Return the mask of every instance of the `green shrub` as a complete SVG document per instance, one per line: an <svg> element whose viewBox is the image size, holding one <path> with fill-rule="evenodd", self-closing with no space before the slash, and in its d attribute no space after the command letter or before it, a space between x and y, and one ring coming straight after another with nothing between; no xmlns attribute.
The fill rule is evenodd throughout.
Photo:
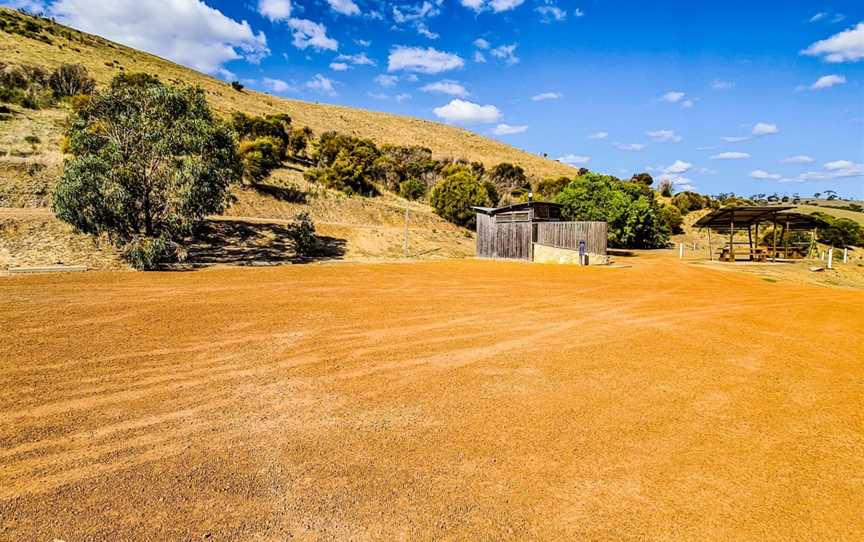
<svg viewBox="0 0 864 542"><path fill-rule="evenodd" d="M536 189L539 196L543 198L550 199L555 197L570 183L572 179L563 176L555 179L546 179L539 182Z"/></svg>
<svg viewBox="0 0 864 542"><path fill-rule="evenodd" d="M249 184L259 182L268 176L273 170L281 165L282 159L278 150L282 148L280 140L270 137L261 137L251 141L241 141L238 148L242 170L242 176L244 181Z"/></svg>
<svg viewBox="0 0 864 542"><path fill-rule="evenodd" d="M399 191L400 195L405 198L411 200L416 200L422 198L426 190L426 185L422 181L415 179L410 179L399 184Z"/></svg>
<svg viewBox="0 0 864 542"><path fill-rule="evenodd" d="M136 237L127 243L123 248L123 254L125 258L134 269L147 271L158 270L161 264L171 262L176 260L176 249L173 243L161 237L154 238L142 237Z"/></svg>
<svg viewBox="0 0 864 542"><path fill-rule="evenodd" d="M508 163L500 163L492 168L488 175L490 181L503 190L517 196L516 192L521 190L525 194L531 187L523 168L519 166Z"/></svg>
<svg viewBox="0 0 864 542"><path fill-rule="evenodd" d="M38 136L34 135L29 135L24 138L25 142L26 142L32 146L34 146L40 143L41 143L41 139Z"/></svg>
<svg viewBox="0 0 864 542"><path fill-rule="evenodd" d="M380 156L380 152L371 140L363 139L327 131L319 139L316 146L315 154L319 167L307 171L305 177L311 182L317 182L350 195L361 195L370 196L377 195L378 191L372 181L375 177L375 165Z"/></svg>
<svg viewBox="0 0 864 542"><path fill-rule="evenodd" d="M659 219L661 224L666 231L673 234L678 234L682 233L683 217L677 206L664 204L659 207Z"/></svg>
<svg viewBox="0 0 864 542"><path fill-rule="evenodd" d="M660 210L652 190L647 185L637 182L623 182L611 177L592 173L588 173L574 179L555 199L563 205L562 215L566 220L583 221L607 221L608 227L609 245L616 248L656 248L665 246L668 242L668 231L659 215Z"/></svg>
<svg viewBox="0 0 864 542"><path fill-rule="evenodd" d="M435 210L436 214L453 223L464 227L473 228L476 222L474 206L483 206L489 204L488 193L486 189L470 171L455 171L434 186L430 195L430 203Z"/></svg>
<svg viewBox="0 0 864 542"><path fill-rule="evenodd" d="M811 213L826 222L828 226L817 229L819 242L838 247L856 246L860 246L864 245L864 233L860 224L853 220L846 218L839 218L820 212Z"/></svg>
<svg viewBox="0 0 864 542"><path fill-rule="evenodd" d="M236 91L241 92L244 90L244 85L239 82L240 81L232 81L230 84L232 88Z"/></svg>
<svg viewBox="0 0 864 542"><path fill-rule="evenodd" d="M289 226L288 235L292 241L295 252L298 256L306 257L314 254L317 246L317 238L315 234L315 226L308 213L304 212L296 215L296 222Z"/></svg>
<svg viewBox="0 0 864 542"><path fill-rule="evenodd" d="M681 214L685 215L691 211L702 209L708 207L710 204L710 198L691 191L687 191L676 194L672 199L672 204L677 207Z"/></svg>
<svg viewBox="0 0 864 542"><path fill-rule="evenodd" d="M634 174L630 181L635 182L641 183L647 186L651 186L653 183L653 178L650 174L646 172L641 172L643 173Z"/></svg>

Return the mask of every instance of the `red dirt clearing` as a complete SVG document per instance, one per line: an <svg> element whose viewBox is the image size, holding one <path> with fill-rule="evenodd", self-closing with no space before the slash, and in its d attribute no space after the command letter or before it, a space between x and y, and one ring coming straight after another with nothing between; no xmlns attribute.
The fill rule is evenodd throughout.
<svg viewBox="0 0 864 542"><path fill-rule="evenodd" d="M774 539L847 540L864 538L864 294L855 291L766 282L746 275L704 269L661 256L641 256L626 270L468 261L413 264L342 264L169 273L94 273L0 278L0 540L111 540L462 539Z"/></svg>

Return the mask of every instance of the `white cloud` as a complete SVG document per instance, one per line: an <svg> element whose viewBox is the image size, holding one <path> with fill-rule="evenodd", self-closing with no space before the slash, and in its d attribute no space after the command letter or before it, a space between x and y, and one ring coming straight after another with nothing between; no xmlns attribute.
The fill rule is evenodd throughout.
<svg viewBox="0 0 864 542"><path fill-rule="evenodd" d="M457 55L439 51L430 47L425 49L415 47L397 46L390 50L388 61L388 71L406 71L429 74L435 74L463 67L465 62Z"/></svg>
<svg viewBox="0 0 864 542"><path fill-rule="evenodd" d="M748 136L726 136L728 137L723 137L723 140L727 142L733 143L746 141L752 139Z"/></svg>
<svg viewBox="0 0 864 542"><path fill-rule="evenodd" d="M546 92L535 95L531 98L534 102L535 101L556 100L562 98L563 94L559 92Z"/></svg>
<svg viewBox="0 0 864 542"><path fill-rule="evenodd" d="M805 155L794 156L788 157L782 160L782 163L793 164L806 164L814 162L814 160L812 157Z"/></svg>
<svg viewBox="0 0 864 542"><path fill-rule="evenodd" d="M735 160L746 159L750 158L750 154L742 152L723 152L718 154L711 156L711 159L718 160Z"/></svg>
<svg viewBox="0 0 864 542"><path fill-rule="evenodd" d="M779 133L779 130L775 124L759 122L752 128L752 134L758 136L773 134Z"/></svg>
<svg viewBox="0 0 864 542"><path fill-rule="evenodd" d="M349 69L349 65L345 63L339 62L333 62L329 65L332 70L337 71L345 71Z"/></svg>
<svg viewBox="0 0 864 542"><path fill-rule="evenodd" d="M497 122L500 118L501 114L497 107L493 105L482 105L458 99L455 99L446 105L434 109L433 111L436 116L443 119L448 122L466 124L489 124Z"/></svg>
<svg viewBox="0 0 864 542"><path fill-rule="evenodd" d="M549 24L553 22L560 22L566 20L567 12L556 6L552 5L543 5L535 8L535 11L541 14L541 21L544 23Z"/></svg>
<svg viewBox="0 0 864 542"><path fill-rule="evenodd" d="M399 80L398 76L381 74L374 78L374 81L379 85L386 88L395 86Z"/></svg>
<svg viewBox="0 0 864 542"><path fill-rule="evenodd" d="M322 24L316 23L310 20L293 18L289 20L288 25L293 31L292 38L292 44L299 49L306 49L311 47L317 50L330 50L334 51L338 49L338 43L335 39L329 38L326 34L326 27Z"/></svg>
<svg viewBox="0 0 864 542"><path fill-rule="evenodd" d="M440 8L441 2L435 1L434 3L427 0L417 5L405 5L393 7L393 19L397 24L408 23L415 23L423 20L427 18L434 17L440 14Z"/></svg>
<svg viewBox="0 0 864 542"><path fill-rule="evenodd" d="M528 125L523 125L513 126L506 124L501 123L497 125L492 131L493 134L498 136L511 135L523 133L528 129Z"/></svg>
<svg viewBox="0 0 864 542"><path fill-rule="evenodd" d="M401 103L411 98L411 95L406 93L400 93L402 94L397 94L394 98L397 102Z"/></svg>
<svg viewBox="0 0 864 542"><path fill-rule="evenodd" d="M692 184L692 180L679 174L664 173L658 177L660 181L669 181L679 189L682 190L695 190L695 186Z"/></svg>
<svg viewBox="0 0 864 542"><path fill-rule="evenodd" d="M117 0L107 3L84 0L57 0L49 11L59 22L168 59L207 73L219 73L227 62L244 59L255 64L269 54L266 37L263 32L256 33L246 21L239 22L208 6L199 0Z"/></svg>
<svg viewBox="0 0 864 542"><path fill-rule="evenodd" d="M589 135L588 138L594 140L602 140L608 138L608 132L600 131L601 132L596 132Z"/></svg>
<svg viewBox="0 0 864 542"><path fill-rule="evenodd" d="M659 98L660 101L673 104L678 104L682 108L688 109L693 107L695 104L695 100L691 98L687 98L685 93L680 91L669 91Z"/></svg>
<svg viewBox="0 0 864 542"><path fill-rule="evenodd" d="M0 1L0 5L17 10L22 9L33 14L41 14L46 12L46 6L44 1L40 0L6 0Z"/></svg>
<svg viewBox="0 0 864 542"><path fill-rule="evenodd" d="M423 23L419 23L416 28L417 32L421 35L429 39L434 40L438 39L441 36L437 33L433 32Z"/></svg>
<svg viewBox="0 0 864 542"><path fill-rule="evenodd" d="M778 180L782 178L782 176L778 174L773 174L763 170L755 170L750 173L750 177L755 179L766 180Z"/></svg>
<svg viewBox="0 0 864 542"><path fill-rule="evenodd" d="M475 51L473 55L473 61L477 63L486 63L486 59L484 55L479 51Z"/></svg>
<svg viewBox="0 0 864 542"><path fill-rule="evenodd" d="M371 45L371 41L369 40L356 39L354 40L356 44L361 46L362 47L368 47Z"/></svg>
<svg viewBox="0 0 864 542"><path fill-rule="evenodd" d="M848 160L836 160L838 161L829 162L823 165L824 171L808 172L801 175L797 178L800 181L823 180L827 180L858 177L864 177L864 163L858 163Z"/></svg>
<svg viewBox="0 0 864 542"><path fill-rule="evenodd" d="M848 160L839 160L837 161L829 162L823 165L824 169L829 171L833 171L849 169L853 168L857 165L853 162Z"/></svg>
<svg viewBox="0 0 864 542"><path fill-rule="evenodd" d="M809 87L812 90L820 90L829 88L838 85L847 83L845 76L831 75L821 77Z"/></svg>
<svg viewBox="0 0 864 542"><path fill-rule="evenodd" d="M680 142L684 139L672 130L662 130L658 130L645 133L655 142L668 143L676 143Z"/></svg>
<svg viewBox="0 0 864 542"><path fill-rule="evenodd" d="M820 12L818 13L817 13L809 19L809 22L817 22L826 18L827 18L828 14L827 12Z"/></svg>
<svg viewBox="0 0 864 542"><path fill-rule="evenodd" d="M359 6L352 0L327 0L327 1L331 8L338 13L345 15L359 15L361 12Z"/></svg>
<svg viewBox="0 0 864 542"><path fill-rule="evenodd" d="M558 158L558 161L575 167L576 166L583 165L587 163L591 160L591 156L582 156L573 154L569 154Z"/></svg>
<svg viewBox="0 0 864 542"><path fill-rule="evenodd" d="M312 80L308 81L305 85L306 88L330 95L332 96L336 94L333 81L326 77L320 74L316 74Z"/></svg>
<svg viewBox="0 0 864 542"><path fill-rule="evenodd" d="M522 4L525 0L461 0L462 5L478 12L490 9L495 13L507 11L514 9Z"/></svg>
<svg viewBox="0 0 864 542"><path fill-rule="evenodd" d="M334 60L336 62L340 62L348 64L357 65L364 65L375 66L376 62L368 57L365 53L360 53L354 55L342 54L338 55Z"/></svg>
<svg viewBox="0 0 864 542"><path fill-rule="evenodd" d="M292 10L292 5L290 0L258 0L257 10L259 14L272 21L277 21L286 20L290 17Z"/></svg>
<svg viewBox="0 0 864 542"><path fill-rule="evenodd" d="M519 44L511 44L509 45L501 45L490 50L490 54L494 57L504 61L509 65L513 65L519 63L520 59L515 54L515 50Z"/></svg>
<svg viewBox="0 0 864 542"><path fill-rule="evenodd" d="M712 88L715 90L733 90L736 86L735 82L726 81L715 79L712 83Z"/></svg>
<svg viewBox="0 0 864 542"><path fill-rule="evenodd" d="M800 54L817 57L820 57L828 63L856 62L864 59L864 21L856 26L836 34L824 40L818 41L812 44L806 49L802 50Z"/></svg>
<svg viewBox="0 0 864 542"><path fill-rule="evenodd" d="M455 81L447 80L440 81L428 84L422 87L421 90L425 92L434 92L446 94L462 98L466 97L470 94L463 85Z"/></svg>
<svg viewBox="0 0 864 542"><path fill-rule="evenodd" d="M262 79L262 83L265 89L271 92L279 94L291 91L291 92L296 91L296 88L292 85L282 80L278 79L273 79L265 77Z"/></svg>
<svg viewBox="0 0 864 542"><path fill-rule="evenodd" d="M632 143L630 144L616 143L612 146L619 150L628 151L639 151L645 148L645 144Z"/></svg>
<svg viewBox="0 0 864 542"><path fill-rule="evenodd" d="M664 174L676 175L685 173L689 171L693 166L692 164L681 160L676 160L673 164L663 169Z"/></svg>
<svg viewBox="0 0 864 542"><path fill-rule="evenodd" d="M490 47L490 43L486 40L482 38L477 38L473 43L476 48L481 49L487 49Z"/></svg>

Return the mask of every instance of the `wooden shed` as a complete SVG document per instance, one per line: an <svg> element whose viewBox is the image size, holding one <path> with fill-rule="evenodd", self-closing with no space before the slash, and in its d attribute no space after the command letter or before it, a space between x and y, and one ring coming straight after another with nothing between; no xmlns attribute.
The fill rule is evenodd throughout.
<svg viewBox="0 0 864 542"><path fill-rule="evenodd" d="M562 206L556 203L537 201L531 201L498 208L476 207L477 215L477 257L484 258L509 259L533 261L535 245L578 252L582 241L586 253L605 257L607 248L607 222L574 222L562 220Z"/></svg>

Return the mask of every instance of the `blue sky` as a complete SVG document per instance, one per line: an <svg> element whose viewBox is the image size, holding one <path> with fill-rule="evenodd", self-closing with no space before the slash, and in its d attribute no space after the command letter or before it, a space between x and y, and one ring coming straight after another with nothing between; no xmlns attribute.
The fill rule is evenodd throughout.
<svg viewBox="0 0 864 542"><path fill-rule="evenodd" d="M0 3L49 12L62 22L143 49L226 79L238 79L251 87L287 97L356 106L456 124L529 151L622 177L644 170L702 192L811 194L828 189L864 198L864 4L859 1L670 2L530 0L438 0L393 2L381 0L116 0L110 3L91 0L11 0Z"/></svg>

